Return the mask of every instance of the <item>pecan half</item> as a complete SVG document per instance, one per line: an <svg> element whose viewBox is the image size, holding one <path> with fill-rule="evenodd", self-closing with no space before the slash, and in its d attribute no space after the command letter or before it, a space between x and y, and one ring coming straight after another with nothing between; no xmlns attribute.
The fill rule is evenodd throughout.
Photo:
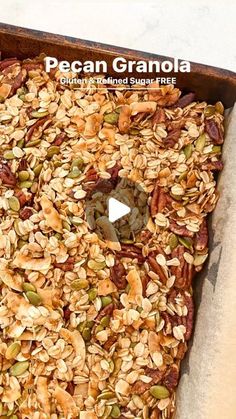
<svg viewBox="0 0 236 419"><path fill-rule="evenodd" d="M23 220L26 220L30 218L30 217L33 213L32 209L27 207L23 208L22 208L19 213L19 217Z"/></svg>
<svg viewBox="0 0 236 419"><path fill-rule="evenodd" d="M127 284L126 275L126 271L123 264L119 261L117 261L114 266L110 269L111 280L116 286L119 290L124 290Z"/></svg>
<svg viewBox="0 0 236 419"><path fill-rule="evenodd" d="M44 65L42 63L38 62L26 62L22 64L22 68L26 69L26 71L30 71L39 69L43 70L44 69Z"/></svg>
<svg viewBox="0 0 236 419"><path fill-rule="evenodd" d="M180 289L188 289L191 284L194 274L194 266L186 262L184 258L184 254L186 250L184 246L180 245L173 250L171 254L172 258L176 258L179 260L180 264L177 266L171 266L171 271L172 275L175 275L175 286Z"/></svg>
<svg viewBox="0 0 236 419"><path fill-rule="evenodd" d="M157 407L153 409L150 416L150 419L159 419L161 418L160 414L162 413L160 411Z"/></svg>
<svg viewBox="0 0 236 419"><path fill-rule="evenodd" d="M54 145L59 146L64 142L67 137L66 133L62 132L63 133L58 134L55 138L53 142Z"/></svg>
<svg viewBox="0 0 236 419"><path fill-rule="evenodd" d="M114 335L109 336L108 340L103 344L103 348L107 351L109 351L112 346L115 342L117 342L118 337L115 333Z"/></svg>
<svg viewBox="0 0 236 419"><path fill-rule="evenodd" d="M165 372L165 370L160 371L160 370L146 367L144 373L146 375L152 378L152 381L148 383L144 383L144 382L140 380L136 381L132 388L132 393L140 395L144 393L147 390L153 385L158 384L162 379Z"/></svg>
<svg viewBox="0 0 236 419"><path fill-rule="evenodd" d="M178 141L178 140L180 137L181 133L181 129L178 129L178 128L169 132L169 133L166 138L163 139L163 143L164 147L168 148L169 147L174 147L174 146Z"/></svg>
<svg viewBox="0 0 236 419"><path fill-rule="evenodd" d="M191 92L192 93L185 94L184 96L180 97L176 104L175 103L175 107L178 107L183 108L187 106L193 102L194 102L195 98L195 93Z"/></svg>
<svg viewBox="0 0 236 419"><path fill-rule="evenodd" d="M19 63L20 65L20 61L16 58L7 58L3 60L0 63L0 71L2 71L6 68L14 64Z"/></svg>
<svg viewBox="0 0 236 419"><path fill-rule="evenodd" d="M159 276L160 280L163 284L166 284L167 279L168 281L168 276L167 276L165 271L164 271L163 267L158 264L153 254L150 254L148 257L148 262L154 272Z"/></svg>
<svg viewBox="0 0 236 419"><path fill-rule="evenodd" d="M75 259L74 257L68 257L68 259L63 263L56 263L55 261L54 266L55 268L59 268L63 271L65 272L69 271L73 271Z"/></svg>
<svg viewBox="0 0 236 419"><path fill-rule="evenodd" d="M172 220L170 223L169 227L171 231L177 235L182 236L188 237L191 238L194 236L194 233L186 228L185 226L181 226L176 223L176 222Z"/></svg>
<svg viewBox="0 0 236 419"><path fill-rule="evenodd" d="M208 244L208 231L206 218L204 218L200 226L200 228L198 232L196 233L195 244L195 249L198 251L202 251L206 249Z"/></svg>
<svg viewBox="0 0 236 419"><path fill-rule="evenodd" d="M18 199L20 203L20 207L22 208L23 207L27 204L29 205L33 203L33 194L29 193L26 195L21 191L23 190L17 190L16 188L15 195Z"/></svg>
<svg viewBox="0 0 236 419"><path fill-rule="evenodd" d="M13 174L8 164L2 163L0 163L0 179L2 180L2 184L11 188L15 186L17 181L16 178L15 174Z"/></svg>
<svg viewBox="0 0 236 419"><path fill-rule="evenodd" d="M114 309L114 305L115 304L111 303L109 304L102 309L101 309L96 318L97 319L95 320L99 322L104 316L111 315Z"/></svg>
<svg viewBox="0 0 236 419"><path fill-rule="evenodd" d="M224 141L223 135L221 131L216 122L212 119L207 119L205 122L205 128L207 133L212 140L214 144L219 145L223 143Z"/></svg>
<svg viewBox="0 0 236 419"><path fill-rule="evenodd" d="M190 338L192 334L193 327L194 321L194 304L193 299L191 296L187 295L185 295L185 305L187 306L188 312L186 319L186 331L185 338L187 342Z"/></svg>
<svg viewBox="0 0 236 419"><path fill-rule="evenodd" d="M45 117L40 119L33 124L29 129L27 133L25 139L27 144L30 140L33 135L34 131L40 127L42 127L42 131L44 131L51 123L50 115L49 115Z"/></svg>
<svg viewBox="0 0 236 419"><path fill-rule="evenodd" d="M211 162L213 161L203 163L202 167L202 171L203 170L220 171L224 169L223 168L224 166L222 161L221 160L219 161L215 161Z"/></svg>
<svg viewBox="0 0 236 419"><path fill-rule="evenodd" d="M75 389L75 385L74 385L73 381L70 381L67 385L66 390L72 397L74 394Z"/></svg>
<svg viewBox="0 0 236 419"><path fill-rule="evenodd" d="M170 368L167 371L163 379L163 384L171 391L177 386L179 377L179 369L177 365L176 364L172 364Z"/></svg>
<svg viewBox="0 0 236 419"><path fill-rule="evenodd" d="M122 244L121 247L121 251L116 252L116 255L118 258L125 257L133 259L137 259L140 264L144 263L144 259L145 260L142 254L142 250L134 245L130 244Z"/></svg>
<svg viewBox="0 0 236 419"><path fill-rule="evenodd" d="M26 159L24 158L22 158L19 163L18 170L18 171L22 171L27 169L28 164Z"/></svg>
<svg viewBox="0 0 236 419"><path fill-rule="evenodd" d="M153 126L157 124L158 124L162 123L166 121L166 118L164 110L162 108L158 108L154 114L152 118L152 122Z"/></svg>

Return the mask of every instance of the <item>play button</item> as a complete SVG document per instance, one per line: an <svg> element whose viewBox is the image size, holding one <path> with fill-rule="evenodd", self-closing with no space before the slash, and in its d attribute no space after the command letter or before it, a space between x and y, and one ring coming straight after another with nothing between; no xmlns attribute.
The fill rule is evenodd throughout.
<svg viewBox="0 0 236 419"><path fill-rule="evenodd" d="M87 192L85 204L86 204L85 212L88 225L90 230L98 235L99 239L106 242L107 246L113 250L118 250L123 243L131 243L135 240L139 240L139 234L145 229L149 219L148 201L148 194L143 190L142 185L127 178L120 178L118 174L119 170L116 168L111 169L111 178L107 179L97 178L87 182L83 186Z"/></svg>
<svg viewBox="0 0 236 419"><path fill-rule="evenodd" d="M124 216L130 213L131 209L131 208L114 198L113 199L112 197L108 199L108 217L110 222L114 222L118 220Z"/></svg>

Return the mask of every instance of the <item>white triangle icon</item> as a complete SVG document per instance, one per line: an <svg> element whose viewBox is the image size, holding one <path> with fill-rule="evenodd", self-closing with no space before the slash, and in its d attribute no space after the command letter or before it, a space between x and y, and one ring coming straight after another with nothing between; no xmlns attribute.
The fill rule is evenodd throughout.
<svg viewBox="0 0 236 419"><path fill-rule="evenodd" d="M109 220L110 222L114 222L126 215L131 211L130 207L122 203L116 199L114 198L109 198L108 203L108 208Z"/></svg>

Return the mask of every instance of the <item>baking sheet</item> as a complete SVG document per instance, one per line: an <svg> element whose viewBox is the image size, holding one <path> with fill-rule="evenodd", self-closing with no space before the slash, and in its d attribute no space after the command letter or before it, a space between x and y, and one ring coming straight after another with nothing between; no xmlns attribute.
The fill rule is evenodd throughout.
<svg viewBox="0 0 236 419"><path fill-rule="evenodd" d="M218 189L220 193L220 199L213 214L211 221L210 254L206 269L196 280L197 315L193 340L187 357L183 362L182 373L177 396L177 408L176 419L236 419L236 413L236 103L234 108L229 112L226 121L226 135L223 153L224 169L218 180Z"/></svg>

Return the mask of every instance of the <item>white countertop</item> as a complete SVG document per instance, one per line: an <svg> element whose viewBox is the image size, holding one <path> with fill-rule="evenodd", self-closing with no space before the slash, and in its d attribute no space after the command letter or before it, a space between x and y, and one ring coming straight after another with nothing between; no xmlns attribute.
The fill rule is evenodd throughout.
<svg viewBox="0 0 236 419"><path fill-rule="evenodd" d="M130 0L88 1L74 0L41 0L37 1L27 0L1 0L0 21L11 24L95 41L176 57L229 69L236 72L236 26L235 22L236 14L236 0L230 0Z"/></svg>

